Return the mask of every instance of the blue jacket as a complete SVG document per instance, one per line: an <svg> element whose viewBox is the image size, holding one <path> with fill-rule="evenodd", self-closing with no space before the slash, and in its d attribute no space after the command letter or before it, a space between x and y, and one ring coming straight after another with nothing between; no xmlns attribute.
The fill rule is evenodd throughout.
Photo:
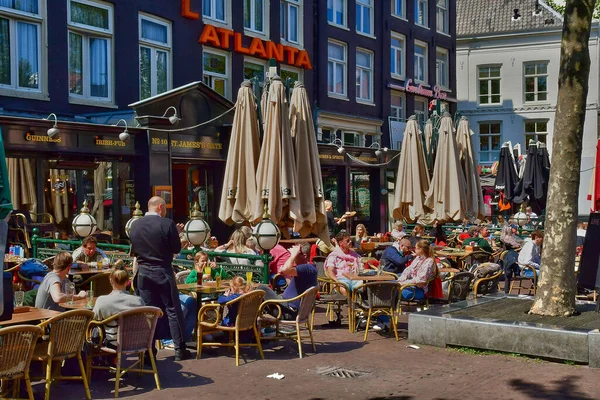
<svg viewBox="0 0 600 400"><path fill-rule="evenodd" d="M405 256L393 246L388 246L385 250L380 260L380 264L384 271L391 272L399 275L403 272L409 262L414 258L412 254L409 254Z"/></svg>
<svg viewBox="0 0 600 400"><path fill-rule="evenodd" d="M238 311L238 304L236 303L228 307L227 314L224 318L222 322L224 326L231 326L235 325L236 320ZM231 294L226 297L224 294L219 296L217 301L219 305L223 305L230 301L231 301L241 296L242 295L238 293Z"/></svg>

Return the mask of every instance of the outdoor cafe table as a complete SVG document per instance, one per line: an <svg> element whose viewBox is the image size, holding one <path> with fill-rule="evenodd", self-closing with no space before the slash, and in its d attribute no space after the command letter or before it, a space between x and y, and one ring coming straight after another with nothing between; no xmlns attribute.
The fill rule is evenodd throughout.
<svg viewBox="0 0 600 400"><path fill-rule="evenodd" d="M59 307L60 306L66 309L92 309L96 302L97 298L98 297L94 297L92 300L92 305L88 306L89 302L89 298L87 298L75 300L71 303L67 302L59 303Z"/></svg>
<svg viewBox="0 0 600 400"><path fill-rule="evenodd" d="M381 275L362 275L356 274L348 275L348 279L352 280L371 281L391 281L396 279L393 275L387 274L382 273Z"/></svg>
<svg viewBox="0 0 600 400"><path fill-rule="evenodd" d="M6 321L0 321L0 326L3 326L19 324L49 319L61 313L57 311L32 307L26 307L29 309L26 311L13 313L12 318Z"/></svg>
<svg viewBox="0 0 600 400"><path fill-rule="evenodd" d="M207 281L209 282L203 282L203 284L199 285L195 283L187 284L178 284L177 287L178 290L184 292L196 292L197 311L201 308L202 304L202 295L208 295L212 297L215 297L224 292L229 288L230 283L227 281L222 281L220 289L216 287L216 282Z"/></svg>

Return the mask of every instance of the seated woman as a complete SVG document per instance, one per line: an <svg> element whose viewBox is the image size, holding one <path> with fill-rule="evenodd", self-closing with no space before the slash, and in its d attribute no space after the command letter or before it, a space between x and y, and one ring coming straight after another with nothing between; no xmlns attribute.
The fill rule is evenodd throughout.
<svg viewBox="0 0 600 400"><path fill-rule="evenodd" d="M225 293L219 296L217 302L222 305L239 297L243 294L247 293L251 290L251 286L242 278L237 276L232 279L230 287ZM235 325L235 321L237 317L238 307L237 303L232 305L228 306L227 315L223 317L222 324L225 326L231 326Z"/></svg>
<svg viewBox="0 0 600 400"><path fill-rule="evenodd" d="M409 238L413 247L415 247L417 242L425 235L425 229L423 225L418 223L414 226L414 227Z"/></svg>
<svg viewBox="0 0 600 400"><path fill-rule="evenodd" d="M522 239L518 235L518 227L515 223L510 225L504 225L501 233L500 240L504 245L507 250L512 250L517 249L521 247L523 243Z"/></svg>
<svg viewBox="0 0 600 400"><path fill-rule="evenodd" d="M230 276L228 272L224 270L221 266L217 266L216 262L210 261L207 253L202 251L198 251L194 257L194 269L192 269L185 282L187 284L197 283L199 274L203 278L214 280L218 275L223 279L229 279ZM208 266L211 270L210 276L204 276L204 269Z"/></svg>
<svg viewBox="0 0 600 400"><path fill-rule="evenodd" d="M366 228L364 224L358 224L356 227L356 234L354 238L352 239L352 243L354 248L359 248L361 243L361 242L365 242L368 241L368 233Z"/></svg>
<svg viewBox="0 0 600 400"><path fill-rule="evenodd" d="M125 289L129 281L129 273L121 266L112 268L109 279L113 290L110 294L97 297L96 303L93 310L94 314L94 319L100 321L110 317L122 311L137 307L144 306L141 297L129 294ZM111 348L116 349L117 345L116 341L117 337L117 320L105 324L105 336L103 345Z"/></svg>
<svg viewBox="0 0 600 400"><path fill-rule="evenodd" d="M334 280L343 283L350 288L350 292L355 287L363 283L359 280L352 280L348 277L356 272L360 263L360 256L355 252L351 250L351 235L345 231L340 231L335 239L338 245L328 256L325 261L324 265L327 275ZM347 295L346 290L340 287L340 291L343 295Z"/></svg>
<svg viewBox="0 0 600 400"><path fill-rule="evenodd" d="M219 246L214 250L217 252L222 252L253 255L256 255L254 251L246 246L246 241L247 239L243 231L238 229L239 230L234 231L229 241L223 245ZM230 257L227 259L229 263L234 264L246 265L253 264L249 259L233 257Z"/></svg>
<svg viewBox="0 0 600 400"><path fill-rule="evenodd" d="M435 246L441 246L445 247L447 244L448 240L446 235L442 224L436 224L430 232L430 235L434 237L435 241L434 242Z"/></svg>
<svg viewBox="0 0 600 400"><path fill-rule="evenodd" d="M53 271L49 272L44 278L38 289L37 296L35 302L35 307L40 308L58 311L66 311L58 304L68 300L65 291L65 285L67 281L67 277L73 262L72 256L66 251L55 256L53 267ZM81 291L72 297L74 300L83 299L87 296L87 291Z"/></svg>

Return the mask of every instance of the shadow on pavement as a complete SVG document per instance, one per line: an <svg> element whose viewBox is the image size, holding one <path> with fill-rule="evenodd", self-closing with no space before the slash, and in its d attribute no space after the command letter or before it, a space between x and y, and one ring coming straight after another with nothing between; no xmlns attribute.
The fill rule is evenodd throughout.
<svg viewBox="0 0 600 400"><path fill-rule="evenodd" d="M529 382L522 379L514 379L509 381L510 385L520 393L532 399L559 399L563 400L567 399L590 400L594 398L586 396L584 393L578 391L575 385L575 383L581 378L577 376L568 376L558 381L553 381L546 385L538 382Z"/></svg>

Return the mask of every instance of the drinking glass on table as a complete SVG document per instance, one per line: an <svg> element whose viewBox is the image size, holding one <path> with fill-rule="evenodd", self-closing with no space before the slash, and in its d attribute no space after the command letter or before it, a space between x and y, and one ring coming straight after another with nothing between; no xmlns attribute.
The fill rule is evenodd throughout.
<svg viewBox="0 0 600 400"><path fill-rule="evenodd" d="M103 258L102 261L102 268L100 268L100 263L99 265L99 269L105 268L103 269L109 269L110 267L110 259L108 258Z"/></svg>
<svg viewBox="0 0 600 400"><path fill-rule="evenodd" d="M66 284L65 291L67 298L67 304L72 305L74 302L75 288L75 284L72 282L67 282Z"/></svg>
<svg viewBox="0 0 600 400"><path fill-rule="evenodd" d="M24 298L25 292L20 290L14 292L14 306L17 307L22 307L24 302Z"/></svg>
<svg viewBox="0 0 600 400"><path fill-rule="evenodd" d="M246 282L248 283L252 282L253 274L253 272L246 272Z"/></svg>

